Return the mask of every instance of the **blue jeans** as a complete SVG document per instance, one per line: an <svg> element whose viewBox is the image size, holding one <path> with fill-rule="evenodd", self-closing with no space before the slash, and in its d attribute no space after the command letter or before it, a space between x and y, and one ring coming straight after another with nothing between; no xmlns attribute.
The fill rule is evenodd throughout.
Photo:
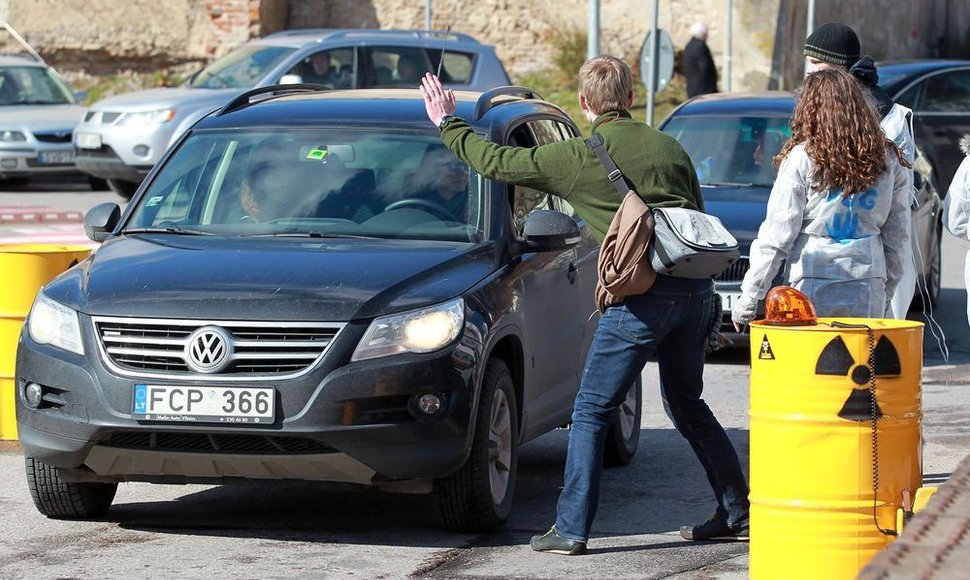
<svg viewBox="0 0 970 580"><path fill-rule="evenodd" d="M633 382L651 356L657 354L661 390L666 412L679 432L687 439L704 468L717 500L717 513L731 525L746 523L748 518L748 489L736 451L707 404L702 398L706 339L712 323L712 281L661 276L646 294L627 298L622 304L608 308L600 321L588 354L582 380L573 411L563 487L558 503L556 526L558 534L568 539L587 541L597 508L606 435L615 412Z"/></svg>

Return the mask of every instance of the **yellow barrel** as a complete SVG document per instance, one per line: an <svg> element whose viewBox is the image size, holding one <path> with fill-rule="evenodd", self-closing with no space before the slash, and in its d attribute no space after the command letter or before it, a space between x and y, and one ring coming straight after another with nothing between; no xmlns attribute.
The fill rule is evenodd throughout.
<svg viewBox="0 0 970 580"><path fill-rule="evenodd" d="M47 282L88 256L92 248L79 245L15 244L11 245L0 245L0 274L4 287L0 295L0 440L17 439L14 380L17 344L23 322L39 289Z"/></svg>
<svg viewBox="0 0 970 580"><path fill-rule="evenodd" d="M922 323L905 320L821 318L815 326L770 326L758 321L751 325L750 473L751 503L750 576L754 580L854 579L870 559L894 538L879 531L878 527L895 530L897 509L901 507L904 489L914 495L921 484L921 407ZM873 462L872 419L873 411L870 394L870 337L866 328L839 328L836 323L868 325L872 330L871 348L874 360L877 462ZM878 489L873 500L874 463L878 463Z"/></svg>

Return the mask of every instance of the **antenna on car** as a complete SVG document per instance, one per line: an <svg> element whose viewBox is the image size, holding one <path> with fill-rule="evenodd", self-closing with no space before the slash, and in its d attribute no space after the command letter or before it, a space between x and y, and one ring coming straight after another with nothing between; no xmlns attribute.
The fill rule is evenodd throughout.
<svg viewBox="0 0 970 580"><path fill-rule="evenodd" d="M436 76L440 79L444 55L445 53L445 44L447 39L450 32L450 25L446 27L444 36L442 34L442 44L441 53L439 59Z"/></svg>
<svg viewBox="0 0 970 580"><path fill-rule="evenodd" d="M0 21L2 28L6 30L31 56L41 63L46 64L46 63L39 53L37 53L17 31L5 21Z"/></svg>

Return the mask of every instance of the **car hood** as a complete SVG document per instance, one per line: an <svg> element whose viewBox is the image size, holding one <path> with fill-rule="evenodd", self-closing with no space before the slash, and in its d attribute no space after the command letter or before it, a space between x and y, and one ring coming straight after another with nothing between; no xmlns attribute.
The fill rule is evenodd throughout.
<svg viewBox="0 0 970 580"><path fill-rule="evenodd" d="M159 88L132 92L108 98L95 103L90 109L95 110L117 112L133 112L157 110L166 108L216 106L228 102L231 97L240 93L244 89L196 89L181 87L179 88Z"/></svg>
<svg viewBox="0 0 970 580"><path fill-rule="evenodd" d="M757 236L758 229L766 216L767 201L770 188L764 187L732 187L722 186L712 187L704 186L702 190L706 212L719 218L723 224L738 241L742 255L748 255L751 243Z"/></svg>
<svg viewBox="0 0 970 580"><path fill-rule="evenodd" d="M151 235L122 236L107 241L87 260L49 284L44 291L52 299L89 315L246 320L350 321L423 307L456 297L495 270L495 251L491 244L391 240L226 238Z"/></svg>
<svg viewBox="0 0 970 580"><path fill-rule="evenodd" d="M81 119L84 113L84 109L81 105L66 104L62 105L20 105L0 107L0 128L18 127L28 129L33 132L72 131Z"/></svg>

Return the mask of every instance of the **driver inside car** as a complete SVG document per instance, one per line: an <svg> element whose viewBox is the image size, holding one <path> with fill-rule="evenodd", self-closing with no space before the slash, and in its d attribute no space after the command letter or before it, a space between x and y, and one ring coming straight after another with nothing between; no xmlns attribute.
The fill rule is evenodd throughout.
<svg viewBox="0 0 970 580"><path fill-rule="evenodd" d="M443 145L435 144L428 147L425 151L418 169L410 178L407 189L410 193L406 197L427 202L430 209L439 210L431 212L440 217L447 217L438 214L446 213L453 221L464 223L466 219L469 169L462 161Z"/></svg>

